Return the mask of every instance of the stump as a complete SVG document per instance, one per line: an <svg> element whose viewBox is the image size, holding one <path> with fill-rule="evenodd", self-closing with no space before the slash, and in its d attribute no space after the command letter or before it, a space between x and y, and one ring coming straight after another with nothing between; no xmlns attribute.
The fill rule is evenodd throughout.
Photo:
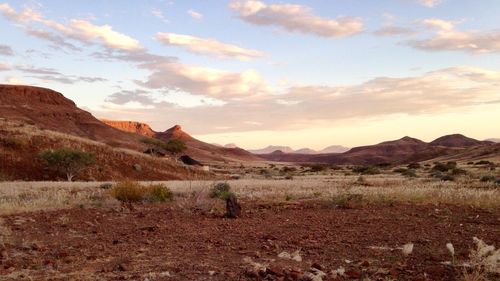
<svg viewBox="0 0 500 281"><path fill-rule="evenodd" d="M236 218L240 216L241 212L241 207L237 200L237 197L233 195L230 195L226 200L226 212L225 216L229 218Z"/></svg>

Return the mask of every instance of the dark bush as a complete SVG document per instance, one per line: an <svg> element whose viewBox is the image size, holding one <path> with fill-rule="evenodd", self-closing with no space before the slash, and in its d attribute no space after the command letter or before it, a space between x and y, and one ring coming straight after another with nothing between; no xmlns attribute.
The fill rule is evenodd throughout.
<svg viewBox="0 0 500 281"><path fill-rule="evenodd" d="M380 174L380 172L378 169L378 168L371 166L357 166L352 168L352 172L365 175L371 175Z"/></svg>
<svg viewBox="0 0 500 281"><path fill-rule="evenodd" d="M409 169L415 169L413 170L419 169L421 168L421 164L419 163L412 163L407 166Z"/></svg>
<svg viewBox="0 0 500 281"><path fill-rule="evenodd" d="M481 182L492 182L496 181L496 177L492 175L484 175L486 176L482 176L480 179Z"/></svg>
<svg viewBox="0 0 500 281"><path fill-rule="evenodd" d="M451 174L454 175L466 175L467 173L467 171L463 169L458 168L454 168L453 170L452 168Z"/></svg>
<svg viewBox="0 0 500 281"><path fill-rule="evenodd" d="M441 176L440 179L442 181L453 181L456 179L451 175L446 175L448 174Z"/></svg>

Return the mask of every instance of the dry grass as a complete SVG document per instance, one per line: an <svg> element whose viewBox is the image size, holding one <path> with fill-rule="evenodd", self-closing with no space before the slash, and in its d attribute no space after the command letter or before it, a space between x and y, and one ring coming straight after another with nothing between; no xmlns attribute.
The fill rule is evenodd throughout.
<svg viewBox="0 0 500 281"><path fill-rule="evenodd" d="M366 203L386 203L399 202L422 203L439 203L474 206L486 208L500 208L500 190L492 184L464 180L455 182L444 182L425 179L404 179L398 176L387 175L365 176L364 182L360 183L357 176L338 176L315 176L301 177L294 180L241 180L227 181L231 186L231 190L241 198L269 201L278 201L308 199L322 199L327 200L348 194L361 194ZM108 191L99 188L100 182L2 182L0 186L0 214L16 213L26 211L67 208L82 205L98 205L117 204ZM202 198L206 197L214 183L213 181L170 181L166 182L144 182L144 184L161 183L166 185L177 195L180 205L204 205Z"/></svg>

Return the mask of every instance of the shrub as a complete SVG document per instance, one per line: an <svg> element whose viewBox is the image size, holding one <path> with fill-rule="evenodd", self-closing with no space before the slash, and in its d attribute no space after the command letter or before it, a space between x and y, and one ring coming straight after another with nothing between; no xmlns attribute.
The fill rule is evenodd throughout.
<svg viewBox="0 0 500 281"><path fill-rule="evenodd" d="M480 179L481 182L492 182L496 181L496 177L491 175L484 175L486 176L482 176Z"/></svg>
<svg viewBox="0 0 500 281"><path fill-rule="evenodd" d="M477 162L476 161L475 165L490 165L494 163L491 162L486 160L482 160Z"/></svg>
<svg viewBox="0 0 500 281"><path fill-rule="evenodd" d="M466 175L467 173L467 171L463 169L458 168L454 168L453 170L452 168L451 174L454 175Z"/></svg>
<svg viewBox="0 0 500 281"><path fill-rule="evenodd" d="M417 177L416 171L413 169L408 169L400 174L404 175L402 176L409 177Z"/></svg>
<svg viewBox="0 0 500 281"><path fill-rule="evenodd" d="M147 191L140 183L131 181L126 181L124 182L120 182L115 185L111 192L111 195L118 200L124 202L138 202L142 201L145 197Z"/></svg>
<svg viewBox="0 0 500 281"><path fill-rule="evenodd" d="M174 196L169 188L162 184L155 184L147 186L144 186L137 182L129 181L117 183L111 191L111 195L118 200L124 202L156 202L160 202L173 201Z"/></svg>
<svg viewBox="0 0 500 281"><path fill-rule="evenodd" d="M397 168L392 171L394 172L403 174L401 173L404 173L409 169L403 168Z"/></svg>
<svg viewBox="0 0 500 281"><path fill-rule="evenodd" d="M309 171L314 173L318 172L322 172L322 171L326 170L326 166L319 164L314 164L309 167Z"/></svg>
<svg viewBox="0 0 500 281"><path fill-rule="evenodd" d="M224 197L228 197L228 194L231 193L230 189L231 189L230 185L226 182L221 182L213 185L209 192L209 197L212 198L218 198L223 199Z"/></svg>
<svg viewBox="0 0 500 281"><path fill-rule="evenodd" d="M17 150L25 150L29 148L29 143L27 139L14 137L7 137L0 140L4 147L5 147Z"/></svg>
<svg viewBox="0 0 500 281"><path fill-rule="evenodd" d="M351 209L356 208L361 206L363 201L363 195L361 194L356 194L346 193L348 194L343 194L332 198L332 204L334 207L347 209Z"/></svg>
<svg viewBox="0 0 500 281"><path fill-rule="evenodd" d="M413 169L415 170L421 168L421 167L420 163L412 163L407 166L409 169Z"/></svg>
<svg viewBox="0 0 500 281"><path fill-rule="evenodd" d="M171 190L163 184L154 184L147 187L148 191L147 193L146 200L150 202L160 202L173 201L174 197L174 196Z"/></svg>
<svg viewBox="0 0 500 281"><path fill-rule="evenodd" d="M113 185L110 183L104 183L100 185L99 188L102 189L111 189Z"/></svg>
<svg viewBox="0 0 500 281"><path fill-rule="evenodd" d="M376 167L368 166L357 166L352 168L352 171L355 173L366 175L371 175L380 174L380 172Z"/></svg>
<svg viewBox="0 0 500 281"><path fill-rule="evenodd" d="M433 171L446 172L449 170L449 167L445 164L438 162L432 167L432 169Z"/></svg>
<svg viewBox="0 0 500 281"><path fill-rule="evenodd" d="M441 176L440 179L442 181L453 181L456 179L451 175L446 175L448 174Z"/></svg>
<svg viewBox="0 0 500 281"><path fill-rule="evenodd" d="M73 177L79 174L83 170L89 166L95 164L95 154L72 149L68 148L62 148L57 150L49 151L45 151L39 154L39 157L46 162L49 167L57 171L66 175L68 181L72 181Z"/></svg>

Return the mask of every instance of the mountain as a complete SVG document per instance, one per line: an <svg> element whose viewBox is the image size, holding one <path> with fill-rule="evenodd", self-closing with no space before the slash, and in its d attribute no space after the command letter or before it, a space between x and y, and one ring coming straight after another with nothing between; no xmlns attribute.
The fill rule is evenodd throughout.
<svg viewBox="0 0 500 281"><path fill-rule="evenodd" d="M449 135L443 136L429 143L430 145L434 146L455 147L468 147L477 146L485 144L485 142L470 138L460 134L451 134L453 135Z"/></svg>
<svg viewBox="0 0 500 281"><path fill-rule="evenodd" d="M225 148L238 148L238 146L236 145L237 144L232 143L224 145Z"/></svg>
<svg viewBox="0 0 500 281"><path fill-rule="evenodd" d="M384 142L374 145L355 147L344 153L334 153L307 155L302 154L273 154L261 155L261 157L268 160L284 162L298 162L321 163L335 164L340 165L344 164L365 165L370 165L375 164L401 162L415 153L423 150L427 147L427 143L417 139L408 137L404 137L398 140Z"/></svg>
<svg viewBox="0 0 500 281"><path fill-rule="evenodd" d="M109 126L97 119L88 112L78 108L74 102L64 97L61 93L48 89L38 87L6 85L0 85L0 117L12 120L20 120L29 124L33 124L42 129L52 130L85 138L102 142L112 142L116 145L136 149L140 149L142 146L137 135L124 132Z"/></svg>
<svg viewBox="0 0 500 281"><path fill-rule="evenodd" d="M331 145L333 146L329 146L318 152L316 153L320 154L337 153L342 153L347 152L350 148L338 145Z"/></svg>
<svg viewBox="0 0 500 281"><path fill-rule="evenodd" d="M112 121L106 120L107 123L112 126L116 126L117 129L123 130L128 132L135 131L136 134L148 137L159 139L165 141L176 139L183 141L186 145L187 149L184 153L199 161L214 161L218 162L237 161L260 161L262 159L241 148L228 148L203 142L193 137L184 131L180 125L176 125L169 129L163 132L157 132L153 130L146 124L130 121ZM137 131L137 124L139 124L140 129Z"/></svg>
<svg viewBox="0 0 500 281"><path fill-rule="evenodd" d="M500 138L490 138L488 139L484 140L487 142L500 143Z"/></svg>
<svg viewBox="0 0 500 281"><path fill-rule="evenodd" d="M150 137L154 137L155 133L148 124L132 121L115 121L111 120L101 119L102 122L110 126L120 130L123 131L131 133L138 134Z"/></svg>
<svg viewBox="0 0 500 281"><path fill-rule="evenodd" d="M292 153L299 154L317 154L318 152L314 150L307 148L304 148L296 150Z"/></svg>
<svg viewBox="0 0 500 281"><path fill-rule="evenodd" d="M247 150L250 152L254 154L266 154L271 153L275 151L280 151L284 153L293 153L294 151L293 149L287 146L275 146L271 145L267 147L266 148L253 150Z"/></svg>

